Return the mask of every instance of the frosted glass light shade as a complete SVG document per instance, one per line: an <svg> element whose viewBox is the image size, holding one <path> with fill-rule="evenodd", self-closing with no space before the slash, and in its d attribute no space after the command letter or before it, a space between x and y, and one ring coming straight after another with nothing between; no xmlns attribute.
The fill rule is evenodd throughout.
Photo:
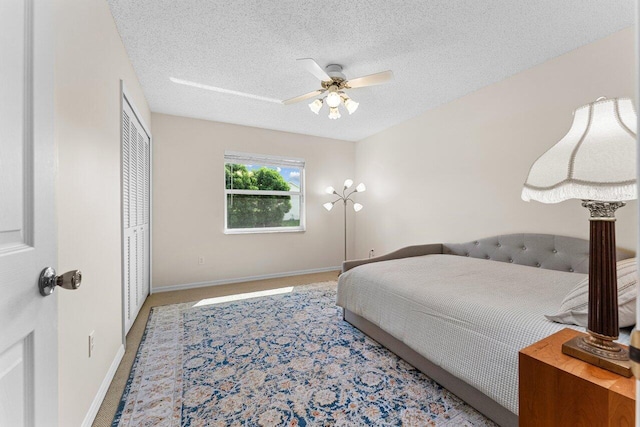
<svg viewBox="0 0 640 427"><path fill-rule="evenodd" d="M363 205L359 203L354 203L353 208L355 212L359 212L363 207Z"/></svg>
<svg viewBox="0 0 640 427"><path fill-rule="evenodd" d="M334 187L330 186L328 187L327 187L325 191L326 191L327 194L331 194L335 193L335 191Z"/></svg>
<svg viewBox="0 0 640 427"><path fill-rule="evenodd" d="M600 99L575 110L571 128L563 138L546 152L532 165L522 191L522 199L526 201L534 200L546 203L556 203L570 199L577 199L603 201L621 201L637 199L636 164L636 138L637 122L636 115L631 99Z"/></svg>
<svg viewBox="0 0 640 427"><path fill-rule="evenodd" d="M350 115L354 113L357 109L359 105L360 104L356 102L351 99L348 95L343 92L339 92L343 103Z"/></svg>
<svg viewBox="0 0 640 427"><path fill-rule="evenodd" d="M338 107L341 103L341 99L340 95L336 92L331 92L327 95L326 99L327 105L332 108Z"/></svg>
<svg viewBox="0 0 640 427"><path fill-rule="evenodd" d="M323 203L323 207L328 211L331 211L332 207L333 209L334 204L332 202L328 202L324 204Z"/></svg>
<svg viewBox="0 0 640 427"><path fill-rule="evenodd" d="M340 118L341 116L339 109L336 107L332 107L330 108L329 109L329 116L328 114L329 119L331 119L335 120Z"/></svg>
<svg viewBox="0 0 640 427"><path fill-rule="evenodd" d="M319 114L320 109L321 110L323 103L324 102L320 99L317 99L315 100L309 104L309 108L312 109L310 110L316 114Z"/></svg>
<svg viewBox="0 0 640 427"><path fill-rule="evenodd" d="M349 113L349 114L353 114L357 109L359 105L359 103L354 101L351 99L346 99L344 102L344 104L347 109Z"/></svg>
<svg viewBox="0 0 640 427"><path fill-rule="evenodd" d="M366 191L366 187L364 183L360 183L356 188L357 193L358 192L362 192Z"/></svg>
<svg viewBox="0 0 640 427"><path fill-rule="evenodd" d="M350 179L346 179L344 182L344 188L346 189L350 188L353 184L353 181Z"/></svg>

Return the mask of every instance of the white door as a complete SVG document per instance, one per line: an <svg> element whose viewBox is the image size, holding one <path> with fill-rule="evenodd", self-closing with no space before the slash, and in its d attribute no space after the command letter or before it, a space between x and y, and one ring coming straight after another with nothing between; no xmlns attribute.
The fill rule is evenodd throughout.
<svg viewBox="0 0 640 427"><path fill-rule="evenodd" d="M0 426L57 426L58 397L57 392L57 308L56 293L43 298L38 289L38 276L45 267L56 267L56 248L54 190L55 159L53 133L53 37L51 0L0 0Z"/></svg>
<svg viewBox="0 0 640 427"><path fill-rule="evenodd" d="M127 98L123 95L122 122L122 186L123 256L124 314L125 334L129 331L150 290L150 158L150 135L139 119Z"/></svg>
<svg viewBox="0 0 640 427"><path fill-rule="evenodd" d="M636 9L637 14L636 21L636 46L639 46L640 40L640 2L638 2ZM637 292L638 292L636 316L636 325L634 328L634 332L639 328L640 322L640 286ZM640 398L636 398L635 422L635 426L640 427ZM639 232L637 239L636 260L640 263L640 230ZM640 102L640 85L636 85L636 111L639 111L638 102ZM640 182L640 149L637 152L637 173L638 179ZM640 377L636 377L636 396L640 396ZM640 83L640 69L636 69L636 82ZM638 230L640 229L640 214L637 219L639 227ZM638 140L638 144L640 145L640 132L637 136ZM638 197L640 200L640 185L638 188ZM636 55L638 55L637 48L636 50Z"/></svg>

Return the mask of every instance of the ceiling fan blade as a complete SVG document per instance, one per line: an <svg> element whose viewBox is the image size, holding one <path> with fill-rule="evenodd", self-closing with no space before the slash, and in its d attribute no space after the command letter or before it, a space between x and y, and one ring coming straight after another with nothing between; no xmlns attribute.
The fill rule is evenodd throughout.
<svg viewBox="0 0 640 427"><path fill-rule="evenodd" d="M323 93L325 91L323 88L322 90L318 90L310 92L306 94L286 100L282 101L283 104L286 105L292 104L298 102L308 99Z"/></svg>
<svg viewBox="0 0 640 427"><path fill-rule="evenodd" d="M353 79L346 82L346 88L358 88L377 85L385 83L393 79L393 72L390 70L382 72L373 74Z"/></svg>
<svg viewBox="0 0 640 427"><path fill-rule="evenodd" d="M300 65L306 70L312 74L317 78L322 81L331 81L332 79L326 72L323 68L319 66L315 60L311 58L304 58L297 60Z"/></svg>

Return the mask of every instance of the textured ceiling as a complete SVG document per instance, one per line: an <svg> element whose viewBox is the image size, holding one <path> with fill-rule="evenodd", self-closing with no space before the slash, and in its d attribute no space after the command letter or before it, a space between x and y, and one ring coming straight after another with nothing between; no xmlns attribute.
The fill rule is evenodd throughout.
<svg viewBox="0 0 640 427"><path fill-rule="evenodd" d="M634 24L634 0L491 0L487 1L461 0L339 0L312 1L306 0L248 1L186 0L108 0L118 28L152 111L170 114L347 140L360 140L418 114ZM341 120L328 120L326 105L318 116L312 113L305 102L287 106L267 101L180 85L170 81L171 77L229 90L282 100L319 89L319 81L296 64L296 58L314 58L320 65L341 64L348 79L392 69L396 79L386 85L351 90L348 94L361 105L351 117L343 110Z"/></svg>

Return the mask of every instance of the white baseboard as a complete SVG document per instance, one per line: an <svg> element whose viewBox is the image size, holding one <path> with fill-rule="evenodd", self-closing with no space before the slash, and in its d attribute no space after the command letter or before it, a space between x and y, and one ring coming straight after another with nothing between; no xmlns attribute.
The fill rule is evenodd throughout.
<svg viewBox="0 0 640 427"><path fill-rule="evenodd" d="M190 283L165 286L153 288L150 293L156 293L181 290L229 284L261 280L284 277L317 273L342 270L340 266L335 266L331 267L327 267L314 269L277 273L262 275L227 279L223 279L211 281Z"/></svg>
<svg viewBox="0 0 640 427"><path fill-rule="evenodd" d="M82 423L82 427L91 427L111 383L114 377L118 367L125 353L124 345L121 344L110 367L106 374L94 399Z"/></svg>

